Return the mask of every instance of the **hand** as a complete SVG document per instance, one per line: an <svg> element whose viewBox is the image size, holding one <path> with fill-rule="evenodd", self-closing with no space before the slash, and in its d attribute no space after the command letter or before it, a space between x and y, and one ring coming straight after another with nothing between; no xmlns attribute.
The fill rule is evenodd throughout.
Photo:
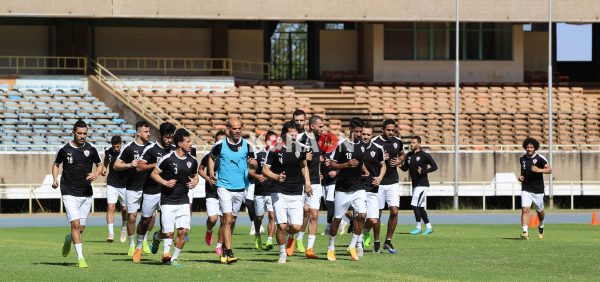
<svg viewBox="0 0 600 282"><path fill-rule="evenodd" d="M93 173L89 173L86 178L87 181L93 181L97 178L97 174Z"/></svg>
<svg viewBox="0 0 600 282"><path fill-rule="evenodd" d="M285 172L282 172L282 173L278 175L278 181L282 183L285 181L286 177Z"/></svg>
<svg viewBox="0 0 600 282"><path fill-rule="evenodd" d="M329 174L330 178L332 178L332 179L336 177L337 175L337 171L331 171L327 174Z"/></svg>
<svg viewBox="0 0 600 282"><path fill-rule="evenodd" d="M384 153L384 160L386 160L387 161L390 157L389 153L386 151Z"/></svg>
<svg viewBox="0 0 600 282"><path fill-rule="evenodd" d="M310 183L305 183L305 188L304 190L307 196L311 197L313 195L313 191Z"/></svg>
<svg viewBox="0 0 600 282"><path fill-rule="evenodd" d="M328 168L329 167L331 163L331 159L327 159L329 158L325 159L325 164Z"/></svg>
<svg viewBox="0 0 600 282"><path fill-rule="evenodd" d="M313 152L307 152L306 155L306 160L308 161L312 161L313 156Z"/></svg>
<svg viewBox="0 0 600 282"><path fill-rule="evenodd" d="M351 159L348 163L348 167L353 167L351 168L357 167L359 163L358 160L354 159Z"/></svg>
<svg viewBox="0 0 600 282"><path fill-rule="evenodd" d="M531 166L531 171L535 173L539 173L543 170L538 167L534 165Z"/></svg>
<svg viewBox="0 0 600 282"><path fill-rule="evenodd" d="M524 175L523 177L522 175L518 177L518 181L521 182L525 181L524 180Z"/></svg>
<svg viewBox="0 0 600 282"><path fill-rule="evenodd" d="M259 176L258 174L258 179L257 179L259 182L263 183L268 180L264 175L260 174Z"/></svg>
<svg viewBox="0 0 600 282"><path fill-rule="evenodd" d="M364 170L363 169L362 177L368 177L370 175L368 171Z"/></svg>
<svg viewBox="0 0 600 282"><path fill-rule="evenodd" d="M162 184L166 187L169 188L173 188L175 186L176 182L176 180L174 179L172 180L166 181Z"/></svg>
<svg viewBox="0 0 600 282"><path fill-rule="evenodd" d="M190 177L189 178L188 177L189 181L187 184L186 184L189 189L193 189L197 186L198 182L198 180L194 178Z"/></svg>
<svg viewBox="0 0 600 282"><path fill-rule="evenodd" d="M59 187L59 183L58 179L54 179L52 184L52 188L55 189Z"/></svg>
<svg viewBox="0 0 600 282"><path fill-rule="evenodd" d="M108 172L108 170L106 169L102 171L104 172L101 173L102 176L107 176Z"/></svg>
<svg viewBox="0 0 600 282"><path fill-rule="evenodd" d="M393 158L391 158L390 161L390 165L391 167L395 167L399 165L400 163L399 158L397 157Z"/></svg>
<svg viewBox="0 0 600 282"><path fill-rule="evenodd" d="M381 181L382 181L382 177L374 177L372 183L372 185L376 186L380 185Z"/></svg>
<svg viewBox="0 0 600 282"><path fill-rule="evenodd" d="M139 162L136 158L135 160L133 160L130 164L130 168L136 168Z"/></svg>
<svg viewBox="0 0 600 282"><path fill-rule="evenodd" d="M319 158L320 163L321 162L325 162L325 159L323 155L320 155Z"/></svg>
<svg viewBox="0 0 600 282"><path fill-rule="evenodd" d="M417 168L417 173L420 174L424 173L423 172L423 169L420 167Z"/></svg>
<svg viewBox="0 0 600 282"><path fill-rule="evenodd" d="M213 175L212 175L208 177L210 178L210 179L209 183L213 186L215 186L217 182L217 178Z"/></svg>

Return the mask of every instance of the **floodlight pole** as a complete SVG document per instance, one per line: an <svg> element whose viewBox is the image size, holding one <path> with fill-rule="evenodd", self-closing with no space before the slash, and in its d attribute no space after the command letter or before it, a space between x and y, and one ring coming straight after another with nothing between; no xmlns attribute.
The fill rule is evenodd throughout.
<svg viewBox="0 0 600 282"><path fill-rule="evenodd" d="M554 169L553 162L553 128L552 91L553 80L552 61L552 38L553 34L552 21L552 0L549 0L548 5L548 71L548 125L549 130L548 135L549 157L550 166ZM550 173L549 178L549 200L550 208L554 208L553 177L553 173Z"/></svg>
<svg viewBox="0 0 600 282"><path fill-rule="evenodd" d="M458 177L458 173L459 141L459 96L460 92L459 83L460 76L459 43L459 30L460 32L459 23L459 1L461 0L456 0L456 22L455 45L455 110L455 118L454 151L454 209L457 210L459 206L459 201L458 194L459 190Z"/></svg>

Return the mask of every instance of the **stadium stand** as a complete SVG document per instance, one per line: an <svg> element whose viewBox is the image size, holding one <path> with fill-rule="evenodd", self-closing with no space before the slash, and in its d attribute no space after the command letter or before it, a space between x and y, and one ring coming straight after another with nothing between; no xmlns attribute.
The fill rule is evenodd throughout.
<svg viewBox="0 0 600 282"><path fill-rule="evenodd" d="M131 141L135 130L121 118L79 85L67 86L37 85L0 85L0 100L1 104L0 125L0 146L6 150L29 151L45 151L49 147L61 145L71 138L72 126L77 119L81 118L88 124L92 132L88 140L100 148L109 145L110 138L114 135L121 135L126 142Z"/></svg>

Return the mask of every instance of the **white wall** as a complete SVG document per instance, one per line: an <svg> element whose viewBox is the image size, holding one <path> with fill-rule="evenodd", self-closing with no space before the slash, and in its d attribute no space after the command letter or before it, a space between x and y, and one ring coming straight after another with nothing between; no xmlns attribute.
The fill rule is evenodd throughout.
<svg viewBox="0 0 600 282"><path fill-rule="evenodd" d="M250 61L263 61L263 52L264 48L263 39L263 30L235 29L230 29L229 34L228 51L229 57L235 60Z"/></svg>
<svg viewBox="0 0 600 282"><path fill-rule="evenodd" d="M372 79L375 81L412 81L435 82L447 82L454 81L455 77L454 71L455 67L455 61L424 61L402 60L384 60L384 24L374 24L372 37L373 41L373 75ZM483 82L487 81L500 82L523 82L524 61L523 33L521 25L515 25L513 28L513 61L461 61L461 81L466 82Z"/></svg>
<svg viewBox="0 0 600 282"><path fill-rule="evenodd" d="M320 71L357 71L357 30L322 30L320 33Z"/></svg>
<svg viewBox="0 0 600 282"><path fill-rule="evenodd" d="M130 57L143 57L147 56L156 57L211 57L211 30L206 28L167 28L145 27L97 27L95 31L95 51L97 57L107 56Z"/></svg>
<svg viewBox="0 0 600 282"><path fill-rule="evenodd" d="M47 56L49 51L49 31L47 26L22 26L0 25L0 56L14 56L18 55L23 56Z"/></svg>

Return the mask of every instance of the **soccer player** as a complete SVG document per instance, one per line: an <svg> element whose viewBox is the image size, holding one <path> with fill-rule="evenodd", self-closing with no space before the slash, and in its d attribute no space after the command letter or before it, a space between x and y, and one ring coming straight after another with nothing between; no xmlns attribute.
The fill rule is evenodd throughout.
<svg viewBox="0 0 600 282"><path fill-rule="evenodd" d="M318 216L322 194L321 178L320 169L320 165L323 160L323 156L318 146L317 141L322 133L324 125L323 119L317 115L312 115L309 120L309 131L298 135L299 142L306 148L307 152L306 158L308 163L312 192L312 196L304 195L304 215L302 227L296 238L297 248L302 254L305 250L303 243L304 232L310 218L309 234L308 237L308 243L305 256L310 259L315 259L319 258L314 253L313 248L316 238L318 223Z"/></svg>
<svg viewBox="0 0 600 282"><path fill-rule="evenodd" d="M146 121L140 121L136 123L136 138L122 149L113 166L115 171L126 171L127 175L126 197L128 214L128 219L127 228L129 239L129 245L128 256L133 256L135 249L136 242L135 233L135 224L137 217L137 212L141 204L143 192L143 186L146 179L146 172L136 171L140 159L144 150L149 145L150 129L150 124ZM145 238L143 245L144 251L150 254L150 249Z"/></svg>
<svg viewBox="0 0 600 282"><path fill-rule="evenodd" d="M383 134L378 136L373 139L374 143L384 148L386 163L386 174L379 187L378 195L381 214L387 202L390 214L388 222L388 227L386 237L383 248L393 254L397 253L391 241L396 228L398 216L400 187L399 184L399 176L397 167L401 165L404 159L403 146L403 142L397 137L393 135L396 133L396 125L394 120L390 119L386 119L383 123ZM374 228L374 248L376 252L380 249L380 221ZM370 233L366 233L365 245L371 241Z"/></svg>
<svg viewBox="0 0 600 282"><path fill-rule="evenodd" d="M212 245L213 239L213 229L219 219L222 215L220 212L218 196L216 186L216 182L208 176L207 170L210 153L207 153L202 159L199 168L199 174L205 181L205 188L206 202L207 216L206 225L207 229L205 235L205 241L208 246ZM223 240L222 235L222 224L221 224L218 231L218 240L215 252L220 256L222 252L222 244ZM226 137L226 133L220 129L214 136L216 143Z"/></svg>
<svg viewBox="0 0 600 282"><path fill-rule="evenodd" d="M538 238L543 240L544 234L544 221L545 217L544 206L544 200L545 192L543 174L552 174L552 169L546 158L537 152L539 148L539 142L533 138L529 137L524 140L522 145L526 152L520 159L521 173L518 179L522 184L521 198L522 212L521 217L522 231L521 238L529 240L528 225L528 217L532 202L536 207L536 211L540 222L538 228L539 233Z"/></svg>
<svg viewBox="0 0 600 282"><path fill-rule="evenodd" d="M238 213L242 203L245 199L245 194L244 190L249 186L249 168L252 169L256 168L255 151L254 146L246 140L241 137L243 124L239 118L230 118L226 124L228 136L214 145L210 152L211 156L209 159L209 175L216 183L220 209L223 215L223 234L224 242L223 251L220 260L223 263L231 264L237 262L237 258L233 255L232 234L232 230ZM219 163L215 168L215 161Z"/></svg>
<svg viewBox="0 0 600 282"><path fill-rule="evenodd" d="M282 138L281 143L276 150L269 151L267 155L267 160L262 171L265 176L274 181L273 186L272 201L278 228L277 236L277 240L279 247L279 263L286 263L288 256L292 256L294 252L294 234L300 231L303 217L303 192L312 197L312 191L306 157L306 152L296 140L299 130L299 126L291 120L283 124L281 136ZM286 233L287 235L287 245L286 242Z"/></svg>
<svg viewBox="0 0 600 282"><path fill-rule="evenodd" d="M363 230L363 235L369 233L372 227L378 224L379 220L379 211L378 188L386 172L386 167L383 148L372 142L373 128L369 123L365 123L362 132L362 138L366 145L364 157L364 165L368 172L368 175L364 182L365 186L367 200L366 201L366 206L367 210L366 215L366 219ZM357 250L359 257L362 257L363 251L362 245L359 241L359 246Z"/></svg>
<svg viewBox="0 0 600 282"><path fill-rule="evenodd" d="M299 133L304 133L305 131L304 126L305 128L306 118L306 114L303 110L299 109L296 109L292 114L292 121L298 125L299 129Z"/></svg>
<svg viewBox="0 0 600 282"><path fill-rule="evenodd" d="M273 249L273 235L276 229L275 218L271 195L272 191L273 183L263 174L262 170L266 161L267 154L277 142L277 134L272 131L268 131L265 136L265 150L256 153L257 161L257 167L254 173L256 185L255 188L255 210L256 214L254 223L255 230L261 230L262 222L266 210L267 214L268 212L267 241L264 248L269 251ZM260 250L262 247L262 231L255 234L255 248Z"/></svg>
<svg viewBox="0 0 600 282"><path fill-rule="evenodd" d="M126 174L114 170L113 166L121 150L122 144L122 140L120 136L113 136L111 139L111 148L105 150L105 157L103 163L105 167L102 173L103 176L107 176L107 213L106 218L108 229L108 233L107 242L112 243L114 240L114 216L117 202L121 203L122 211L121 209L122 224L120 234L120 242L124 243L127 238L127 215L126 192Z"/></svg>
<svg viewBox="0 0 600 282"><path fill-rule="evenodd" d="M71 226L71 233L65 237L62 253L63 257L68 256L71 248L71 243L73 243L76 250L79 268L87 268L88 266L83 255L83 251L81 234L84 232L87 218L91 208L93 192L91 182L95 180L103 171L102 161L95 147L86 142L88 131L87 123L79 119L74 125L72 132L73 134L73 140L61 147L57 153L52 169L53 181L52 187L55 189L59 187L59 181L58 177L60 166L63 163L63 169L60 181L60 189L68 220ZM96 164L96 170L92 172L93 164Z"/></svg>
<svg viewBox="0 0 600 282"><path fill-rule="evenodd" d="M138 163L136 170L140 172L147 172L146 180L143 185L142 210L142 216L137 227L137 240L136 249L132 258L134 263L140 263L141 259L141 252L145 239L154 226L154 221L155 215L160 206L161 190L160 184L150 179L150 173L156 166L158 161L172 151L172 146L174 135L176 128L174 124L167 122L160 124L159 131L159 140L145 148ZM151 252L156 254L161 236L158 231L152 236Z"/></svg>
<svg viewBox="0 0 600 282"><path fill-rule="evenodd" d="M421 137L413 135L410 146L411 151L406 156L406 158L401 167L400 167L402 171L408 171L412 182L413 192L411 203L415 216L416 222L416 228L409 233L413 235L421 234L421 220L425 223L426 229L423 233L423 235L430 235L433 231L432 226L429 221L427 213L425 209L425 200L429 187L428 174L437 170L438 168L436 163L430 155L421 149Z"/></svg>
<svg viewBox="0 0 600 282"><path fill-rule="evenodd" d="M325 161L321 163L322 186L323 188L322 196L325 203L326 208L327 212L327 225L325 231L321 234L329 236L331 224L334 216L334 198L336 178L338 171L332 170L329 166L329 154L324 155Z"/></svg>
<svg viewBox="0 0 600 282"><path fill-rule="evenodd" d="M161 158L151 174L151 179L161 185L161 196L160 200L161 210L161 225L165 234L163 249L163 262L165 262L170 250L174 235L175 229L177 229L177 241L172 256L169 261L170 265L177 268L181 268L178 258L186 242L185 237L188 229L190 229L190 211L188 193L188 189L194 189L198 182L198 164L196 159L190 155L192 140L189 132L182 128L176 131L172 142L176 145L176 150Z"/></svg>
<svg viewBox="0 0 600 282"><path fill-rule="evenodd" d="M332 169L339 170L335 190L335 197L334 201L335 209L335 215L330 230L330 240L326 258L330 261L336 261L335 250L335 239L341 219L351 206L358 215L353 230L352 239L348 249L353 261L360 260L357 251L357 243L362 240L362 225L365 219L366 213L366 194L363 179L364 172L363 163L366 145L360 138L363 125L363 121L359 118L353 118L349 121L351 130L349 139L342 139L333 153L330 165Z"/></svg>

